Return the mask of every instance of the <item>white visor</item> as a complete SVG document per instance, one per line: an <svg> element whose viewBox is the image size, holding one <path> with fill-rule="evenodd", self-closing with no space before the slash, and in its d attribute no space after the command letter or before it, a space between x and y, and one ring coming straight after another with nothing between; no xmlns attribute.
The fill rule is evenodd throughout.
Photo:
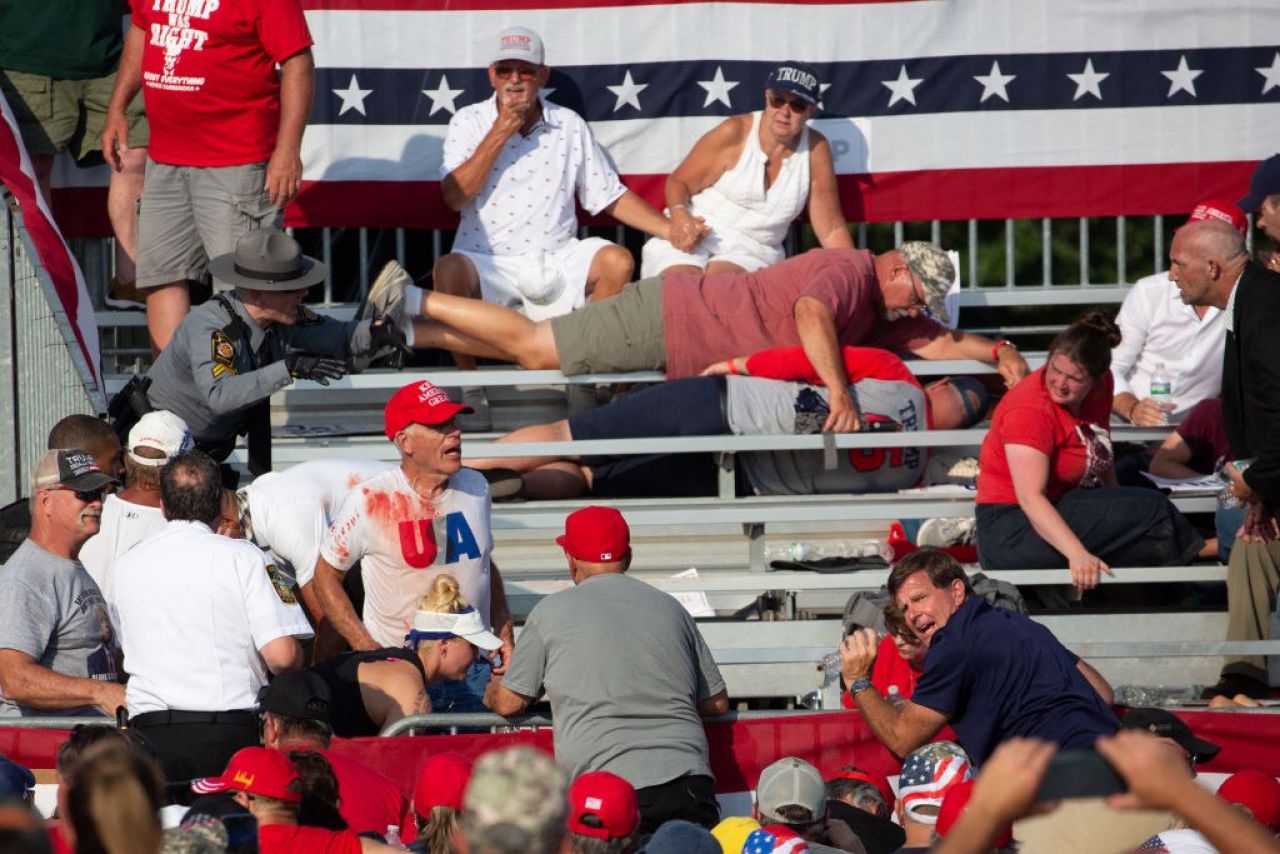
<svg viewBox="0 0 1280 854"><path fill-rule="evenodd" d="M426 633L448 633L464 639L481 649L488 651L499 649L502 645L501 640L485 628L478 612L473 607L459 613L443 613L418 610L415 615L413 627L414 631Z"/></svg>

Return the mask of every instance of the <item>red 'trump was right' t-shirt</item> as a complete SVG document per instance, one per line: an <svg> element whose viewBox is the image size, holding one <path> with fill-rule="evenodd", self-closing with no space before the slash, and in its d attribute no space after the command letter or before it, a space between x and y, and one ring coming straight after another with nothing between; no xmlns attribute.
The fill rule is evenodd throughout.
<svg viewBox="0 0 1280 854"><path fill-rule="evenodd" d="M267 161L275 148L280 116L280 82L276 65L310 46L312 41L299 0L133 0L132 23L143 31L142 88L150 129L149 156L157 162L179 166L220 167Z"/></svg>
<svg viewBox="0 0 1280 854"><path fill-rule="evenodd" d="M316 827L277 824L273 825L258 825L259 851L271 854L360 854L362 847L360 838L353 830L334 831Z"/></svg>
<svg viewBox="0 0 1280 854"><path fill-rule="evenodd" d="M1081 484L1092 465L1111 462L1092 459L1091 443L1084 441L1089 433L1110 436L1109 422L1113 395L1113 382L1110 372L1095 382L1081 404L1079 416L1051 401L1044 383L1045 368L1041 367L1024 378L1000 401L993 414L991 426L981 446L976 501L980 504L1018 504L1005 449L1006 444L1025 445L1040 451L1049 458L1049 475L1044 494L1054 503L1071 489Z"/></svg>
<svg viewBox="0 0 1280 854"><path fill-rule="evenodd" d="M839 342L898 351L925 344L943 331L937 322L924 316L888 322L875 275L872 253L861 249L815 249L752 273L712 275L671 274L664 278L663 301L667 378L695 376L712 363L774 347L801 345L794 318L794 305L801 296L811 296L830 308Z"/></svg>

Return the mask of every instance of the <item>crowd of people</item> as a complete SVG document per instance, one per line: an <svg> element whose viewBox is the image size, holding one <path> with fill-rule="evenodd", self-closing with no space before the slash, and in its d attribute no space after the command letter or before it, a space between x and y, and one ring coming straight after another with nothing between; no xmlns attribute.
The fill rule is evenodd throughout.
<svg viewBox="0 0 1280 854"><path fill-rule="evenodd" d="M715 490L715 462L686 456L502 457L464 466L463 431L491 428L490 404L470 371L479 356L573 374L661 370L667 381L502 437L502 443L667 436L963 429L991 418L977 462L976 555L985 569L1067 568L1082 592L1118 565L1174 565L1227 556L1231 640L1268 638L1280 579L1280 448L1274 440L1280 257L1246 252L1246 212L1280 242L1280 154L1260 164L1241 203L1204 201L1174 236L1168 272L1136 284L1115 320L1091 310L1053 338L1044 367L1031 371L1013 343L952 329L945 299L957 272L939 245L912 240L879 255L855 248L839 202L830 143L810 126L823 86L813 67L789 60L769 72L760 111L730 117L702 137L666 181L662 212L625 187L583 119L541 95L551 71L541 37L521 26L485 38L492 97L456 112L444 143L442 193L461 225L425 289L393 261L349 322L323 317L301 303L328 271L279 228L283 206L297 193L314 75L310 35L297 0L232 3L138 4L122 40L109 37L124 10L110 2L45 53L7 52L0 77L44 184L55 152L99 150L111 167L118 258L112 298L140 289L156 361L112 401L112 423L76 414L58 422L31 468L30 499L5 511L6 535L21 530L0 571L0 717L112 715L117 724L76 727L58 755L58 817L45 827L27 809L34 778L5 759L0 775L19 810L0 830L21 851L339 851L524 852L987 851L1011 845L1007 825L1066 796L1110 794L1105 808L1174 810L1182 819L1147 838L1108 840L1139 850L1277 851L1280 782L1242 770L1214 795L1193 781L1196 764L1218 752L1166 710L1116 712L1107 680L1024 614L991 605L947 552L922 548L892 568L882 618L889 635L856 629L839 644L844 694L876 739L903 762L897 786L860 767L824 769L787 755L760 772L751 815L722 816L703 720L729 710L727 686L694 620L676 600L631 577L631 531L618 509L592 505L568 515L560 538L571 586L538 602L517 639L489 523L498 486L528 498L701 494ZM461 401L426 380L404 384L385 405L382 424L398 463L320 460L272 472L268 398L298 378L326 384L400 349L448 349L460 368ZM372 735L408 717L448 711L519 715L544 698L554 715L554 756L522 746L478 757L436 753L423 764L411 799L378 772L332 749L331 738ZM819 451L767 451L742 456L743 490L772 495L893 491L922 482L928 449L858 450L830 461ZM1140 477L1146 467L1163 477L1221 471L1239 505L1201 532ZM577 205L648 233L637 282L631 253L603 238L578 238ZM998 382L955 376L922 386L898 354L990 363ZM1265 697L1271 684L1263 659L1230 660L1209 695ZM1159 449L1112 447L1110 422L1177 426ZM783 235L806 210L819 247L785 258ZM240 435L248 437L250 484L224 463ZM1072 771L1081 756L1099 759L1092 777Z"/></svg>

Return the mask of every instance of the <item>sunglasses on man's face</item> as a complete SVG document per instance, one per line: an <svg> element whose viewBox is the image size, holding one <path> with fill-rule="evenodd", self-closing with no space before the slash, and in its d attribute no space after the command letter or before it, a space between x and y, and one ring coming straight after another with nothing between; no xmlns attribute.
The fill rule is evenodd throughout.
<svg viewBox="0 0 1280 854"><path fill-rule="evenodd" d="M92 490L85 491L72 489L68 487L58 487L56 491L65 491L74 493L75 497L80 501L87 504L102 500L106 492L106 488L102 487Z"/></svg>
<svg viewBox="0 0 1280 854"><path fill-rule="evenodd" d="M493 69L495 76L502 78L510 77L514 75L526 79L532 79L537 73L537 66L506 63L494 64Z"/></svg>
<svg viewBox="0 0 1280 854"><path fill-rule="evenodd" d="M771 107L779 110L786 106L793 113L802 113L808 110L812 105L807 101L799 97L787 95L772 90L767 93L768 101Z"/></svg>

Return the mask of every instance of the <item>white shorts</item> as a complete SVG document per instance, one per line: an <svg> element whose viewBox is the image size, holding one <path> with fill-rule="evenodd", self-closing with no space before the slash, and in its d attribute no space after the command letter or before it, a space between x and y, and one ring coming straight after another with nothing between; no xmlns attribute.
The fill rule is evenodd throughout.
<svg viewBox="0 0 1280 854"><path fill-rule="evenodd" d="M592 261L599 251L614 244L602 238L592 237L583 240L573 239L557 250L509 256L499 256L454 249L454 253L465 257L472 262L479 278L482 297L485 301L508 306L520 306L528 318L535 321L568 314L586 303L585 290Z"/></svg>
<svg viewBox="0 0 1280 854"><path fill-rule="evenodd" d="M770 246L747 240L740 235L727 232L719 233L714 231L699 242L690 253L678 250L667 240L655 237L646 241L642 249L640 278L647 278L661 275L664 270L674 265L689 265L705 270L710 261L722 261L732 263L740 267L746 272L751 272L784 260L785 254L780 246Z"/></svg>

